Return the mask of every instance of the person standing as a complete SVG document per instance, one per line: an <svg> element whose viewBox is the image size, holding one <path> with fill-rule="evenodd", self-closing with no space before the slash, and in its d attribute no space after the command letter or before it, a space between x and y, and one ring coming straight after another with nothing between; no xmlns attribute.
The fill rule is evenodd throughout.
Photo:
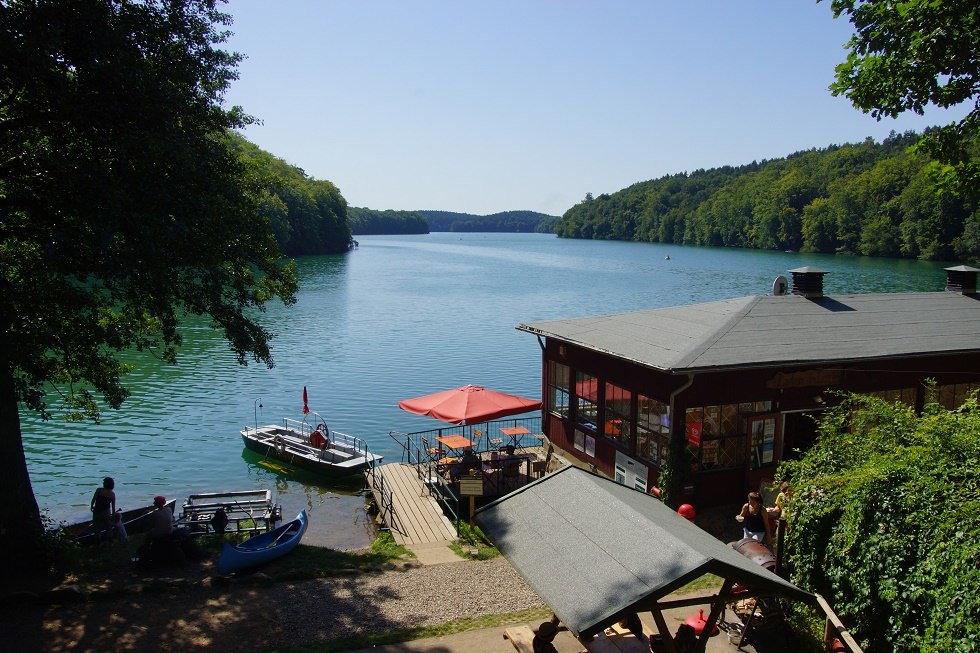
<svg viewBox="0 0 980 653"><path fill-rule="evenodd" d="M92 498L90 508L93 515L93 526L100 542L110 538L112 531L111 515L116 511L116 498L114 492L114 479L110 477L104 477L102 487L97 488Z"/></svg>
<svg viewBox="0 0 980 653"><path fill-rule="evenodd" d="M758 492L750 492L747 497L748 502L744 504L741 511L737 517L738 521L742 523L744 538L751 538L764 543L771 542L771 526L767 510L763 506L761 496Z"/></svg>

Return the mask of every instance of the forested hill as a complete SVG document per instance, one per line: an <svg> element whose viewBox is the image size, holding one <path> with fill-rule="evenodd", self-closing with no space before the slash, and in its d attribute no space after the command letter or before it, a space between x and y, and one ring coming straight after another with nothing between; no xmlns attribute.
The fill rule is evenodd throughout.
<svg viewBox="0 0 980 653"><path fill-rule="evenodd" d="M374 210L365 208L349 207L348 212L348 217L353 235L382 234L425 234L429 232L429 227L425 217L416 211Z"/></svg>
<svg viewBox="0 0 980 653"><path fill-rule="evenodd" d="M231 134L230 138L255 175L260 191L260 209L268 217L280 248L286 256L296 256L343 252L350 248L351 234L348 222L346 201L333 183L308 177L303 170L291 165L258 147L237 134Z"/></svg>
<svg viewBox="0 0 980 653"><path fill-rule="evenodd" d="M553 225L558 221L558 217L530 211L514 211L502 212L483 216L461 213L431 210L416 211L427 219L430 231L471 232L527 232L552 233Z"/></svg>
<svg viewBox="0 0 980 653"><path fill-rule="evenodd" d="M980 255L980 213L977 198L957 198L937 190L929 173L937 164L923 155L909 153L907 148L918 140L918 134L909 132L901 135L893 134L881 143L868 139L864 142L801 152L786 157L737 167L725 167L674 175L635 184L616 193L587 198L567 211L555 225L555 233L561 237L788 250L945 260L955 259L976 260Z"/></svg>

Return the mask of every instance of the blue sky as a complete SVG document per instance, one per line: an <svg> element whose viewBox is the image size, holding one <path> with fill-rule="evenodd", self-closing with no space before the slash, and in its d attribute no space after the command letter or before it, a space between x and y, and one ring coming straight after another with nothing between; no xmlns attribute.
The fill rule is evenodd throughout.
<svg viewBox="0 0 980 653"><path fill-rule="evenodd" d="M559 216L590 192L596 195L669 174L785 156L796 151L861 140L953 121L965 112L938 112L878 122L827 91L853 28L847 20L834 20L828 3L809 0L594 0L232 0L224 7L235 19L228 47L248 56L226 99L263 121L244 132L252 142L316 178L333 181L351 206L403 210L432 209L480 214L527 209Z"/></svg>

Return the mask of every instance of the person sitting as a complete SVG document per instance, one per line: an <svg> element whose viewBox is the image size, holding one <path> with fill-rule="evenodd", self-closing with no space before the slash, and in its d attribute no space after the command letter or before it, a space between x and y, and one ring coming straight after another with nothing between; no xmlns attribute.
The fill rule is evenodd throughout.
<svg viewBox="0 0 980 653"><path fill-rule="evenodd" d="M505 449L505 455L501 457L500 467L504 476L511 477L518 475L521 463L520 459L516 457L515 452L516 450L513 444L508 444Z"/></svg>
<svg viewBox="0 0 980 653"><path fill-rule="evenodd" d="M478 455L471 448L467 448L459 461L461 473L465 473L475 469L478 470L482 467L482 461Z"/></svg>
<svg viewBox="0 0 980 653"><path fill-rule="evenodd" d="M153 502L155 509L149 516L150 527L138 552L137 557L139 566L144 568L168 562L185 563L186 559L174 535L173 516L164 496L155 496Z"/></svg>
<svg viewBox="0 0 980 653"><path fill-rule="evenodd" d="M153 504L156 509L151 515L151 527L147 534L147 540L160 539L173 534L173 514L167 506L165 497L157 495L153 500Z"/></svg>

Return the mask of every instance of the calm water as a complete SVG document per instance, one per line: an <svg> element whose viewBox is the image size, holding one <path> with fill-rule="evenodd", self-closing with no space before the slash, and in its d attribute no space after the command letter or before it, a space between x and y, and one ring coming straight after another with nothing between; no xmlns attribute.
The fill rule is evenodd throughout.
<svg viewBox="0 0 980 653"><path fill-rule="evenodd" d="M439 422L399 411L398 400L470 383L533 397L540 396L540 354L536 338L513 328L521 322L613 313L771 292L773 278L789 269L809 264L829 271L824 284L826 294L942 290L948 264L614 242L563 240L540 234L435 234L424 236L360 236L360 248L346 255L313 257L299 261L301 289L295 307L269 306L264 319L277 338L273 342L276 367L238 366L224 340L204 323L189 325L178 367L164 366L150 356L134 359L138 369L126 380L133 393L121 411L106 410L101 424L66 424L58 419L45 423L24 415L25 449L38 502L53 518L71 520L86 517L91 493L105 475L115 476L120 508L147 504L156 493L181 500L191 493L271 488L283 504L287 517L303 506L310 510L319 540L340 549L367 543L369 527L361 499L318 485L314 478L300 474L284 476L258 464L260 458L244 451L239 432L245 425L279 423L284 416L300 418L303 385L308 388L311 409L321 414L333 429L360 436L389 460L399 460L400 451L387 434L439 427Z"/></svg>

